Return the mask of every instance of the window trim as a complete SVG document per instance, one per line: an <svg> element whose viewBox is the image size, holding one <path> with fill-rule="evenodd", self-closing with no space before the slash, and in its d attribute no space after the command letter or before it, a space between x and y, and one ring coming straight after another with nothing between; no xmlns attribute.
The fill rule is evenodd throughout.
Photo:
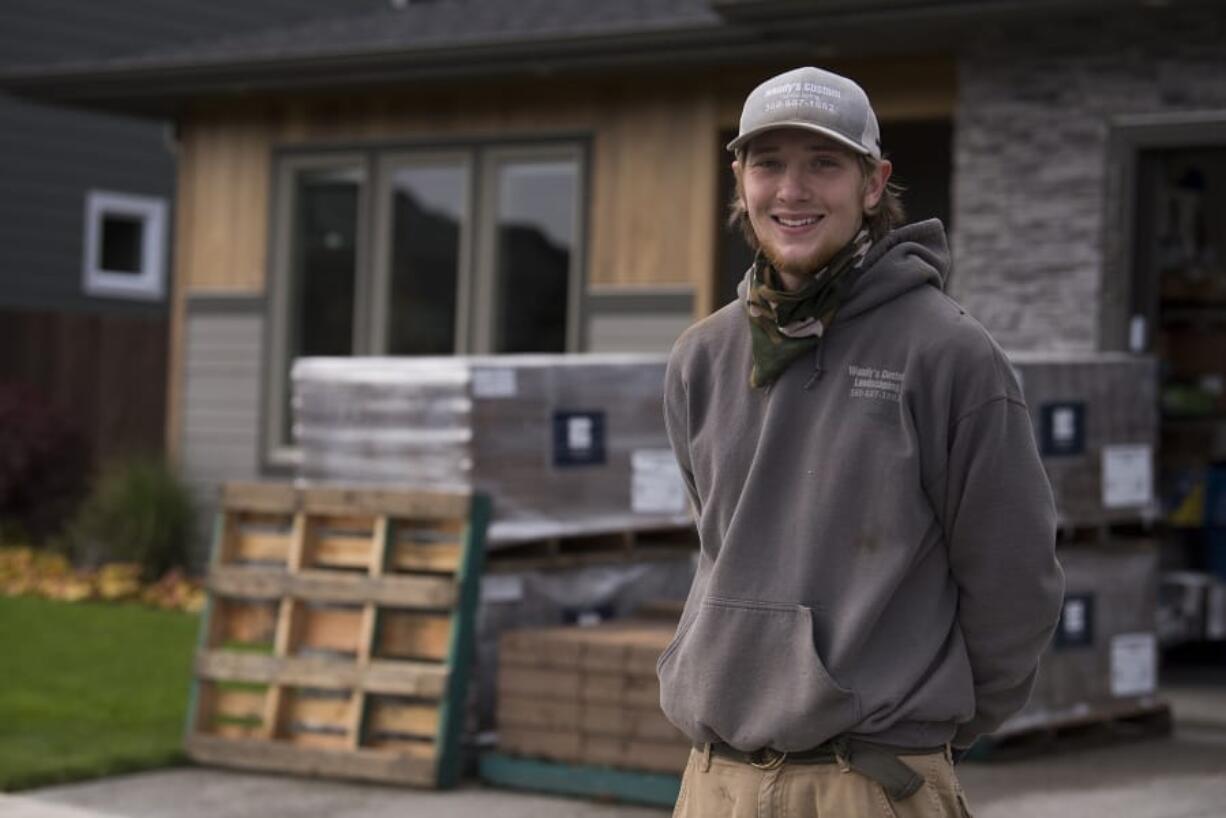
<svg viewBox="0 0 1226 818"><path fill-rule="evenodd" d="M1129 351L1134 278L1137 273L1132 252L1137 214L1136 187L1140 151L1149 149L1172 150L1201 147L1226 147L1226 139L1220 136L1226 123L1226 109L1122 115L1108 120L1106 163L1103 186L1103 207L1100 249L1101 254L1098 331L1098 348L1104 350ZM1146 312L1147 345L1152 344L1152 324L1154 316Z"/></svg>
<svg viewBox="0 0 1226 818"><path fill-rule="evenodd" d="M408 167L435 166L447 163L458 163L467 174L464 206L470 215L475 215L474 204L478 181L474 152L472 148L447 150L413 149L376 152L374 177L375 199L373 206L373 241L372 294L383 294L372 298L368 334L370 349L376 354L387 355L388 337L390 325L390 302L385 298L391 285L391 235L392 211L390 198L392 175L397 169ZM453 344L457 354L468 354L471 318L471 311L468 307L474 262L472 235L476 226L471 218L461 225L456 294L457 313Z"/></svg>
<svg viewBox="0 0 1226 818"><path fill-rule="evenodd" d="M280 443L283 434L281 409L289 387L287 349L293 190L295 173L302 169L329 168L350 164L363 169L365 188L359 202L355 294L354 355L386 354L386 318L376 317L384 306L378 294L388 283L387 227L379 210L387 209L380 196L385 190L388 166L392 158L464 157L469 171L468 206L473 218L465 227L458 278L456 355L484 353L475 342L476 302L487 201L497 204L485 175L488 155L522 157L573 158L576 163L575 249L572 255L567 310L566 352L580 352L585 345L584 300L587 272L587 224L592 205L586 197L590 188L591 161L590 134L572 132L531 135L502 140L458 137L446 140L404 140L274 147L271 151L265 341L265 372L260 408L259 457L264 474L290 474L302 461L299 447Z"/></svg>
<svg viewBox="0 0 1226 818"><path fill-rule="evenodd" d="M267 466L275 469L296 467L302 458L298 448L282 442L285 432L281 408L289 396L290 384L288 354L288 339L292 253L294 187L297 174L303 171L329 169L360 169L365 187L370 187L370 175L366 156L356 152L321 152L308 154L278 157L273 168L274 179L269 254L271 264L267 300L269 312L266 357L265 395L262 404L262 439L260 449ZM355 354L365 354L368 339L361 331L361 318L370 285L363 284L366 259L364 227L369 221L366 212L369 190L363 190L358 203L358 226L355 265L354 326L353 343Z"/></svg>
<svg viewBox="0 0 1226 818"><path fill-rule="evenodd" d="M164 299L166 288L166 233L168 205L166 198L101 190L86 191L84 210L85 230L83 253L82 287L85 293L92 296L158 301ZM137 218L141 223L141 240L142 266L139 273L108 271L101 266L103 220L111 214Z"/></svg>
<svg viewBox="0 0 1226 818"><path fill-rule="evenodd" d="M489 146L478 152L480 186L476 209L475 231L477 244L473 283L471 348L479 354L494 354L495 331L494 322L499 295L496 277L496 232L498 201L498 171L504 164L519 161L573 161L576 166L574 195L576 204L572 227L575 243L569 260L565 352L579 352L583 342L582 316L581 311L586 263L584 224L586 220L586 153L583 144L565 143L505 146Z"/></svg>

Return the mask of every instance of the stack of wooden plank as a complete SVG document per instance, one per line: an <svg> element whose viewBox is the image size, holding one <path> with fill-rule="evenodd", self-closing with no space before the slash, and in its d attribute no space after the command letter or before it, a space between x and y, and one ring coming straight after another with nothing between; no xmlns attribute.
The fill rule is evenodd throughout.
<svg viewBox="0 0 1226 818"><path fill-rule="evenodd" d="M690 748L688 740L667 721L660 710L656 660L673 637L676 622L626 621L588 627L577 626L509 631L502 635L499 652L497 719L500 750L507 753L562 762L677 774L684 768Z"/></svg>
<svg viewBox="0 0 1226 818"><path fill-rule="evenodd" d="M197 656L186 744L189 756L204 763L427 786L453 786L459 775L459 738L464 715L488 500L479 496L417 492L332 489L299 490L287 485L230 484L225 487L208 586L210 595Z"/></svg>

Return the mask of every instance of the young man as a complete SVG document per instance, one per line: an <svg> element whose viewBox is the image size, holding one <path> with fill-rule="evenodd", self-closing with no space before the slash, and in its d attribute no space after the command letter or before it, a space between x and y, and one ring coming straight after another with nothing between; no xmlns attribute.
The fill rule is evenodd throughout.
<svg viewBox="0 0 1226 818"><path fill-rule="evenodd" d="M677 342L667 370L665 408L668 432L696 513L702 545L698 570L675 638L658 663L663 711L695 743L675 814L683 816L959 816L969 813L951 763L954 755L1023 706L1062 605L1063 575L1054 555L1055 511L1019 386L1003 353L983 328L941 290L949 256L941 223L934 220L899 227L901 210L880 145L877 119L863 90L849 79L810 66L771 78L748 95L732 150L738 189L733 211L758 253L733 302L688 330Z"/></svg>

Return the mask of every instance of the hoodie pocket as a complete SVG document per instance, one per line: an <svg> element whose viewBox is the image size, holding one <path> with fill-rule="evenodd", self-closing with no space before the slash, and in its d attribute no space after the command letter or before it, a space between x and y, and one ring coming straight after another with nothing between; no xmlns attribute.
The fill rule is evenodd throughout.
<svg viewBox="0 0 1226 818"><path fill-rule="evenodd" d="M661 705L667 717L696 743L724 741L744 751L769 746L786 752L808 749L855 726L861 720L856 695L835 683L815 650L812 610L800 605L743 600L714 596L705 599L692 619L683 625L658 662L661 690Z"/></svg>

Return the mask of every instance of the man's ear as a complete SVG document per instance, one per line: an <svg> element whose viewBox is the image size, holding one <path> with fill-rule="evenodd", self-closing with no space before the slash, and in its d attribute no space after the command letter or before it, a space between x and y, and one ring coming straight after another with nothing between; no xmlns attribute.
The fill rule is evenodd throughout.
<svg viewBox="0 0 1226 818"><path fill-rule="evenodd" d="M892 163L884 159L877 163L873 172L865 179L863 209L867 212L876 207L879 203L892 173Z"/></svg>

